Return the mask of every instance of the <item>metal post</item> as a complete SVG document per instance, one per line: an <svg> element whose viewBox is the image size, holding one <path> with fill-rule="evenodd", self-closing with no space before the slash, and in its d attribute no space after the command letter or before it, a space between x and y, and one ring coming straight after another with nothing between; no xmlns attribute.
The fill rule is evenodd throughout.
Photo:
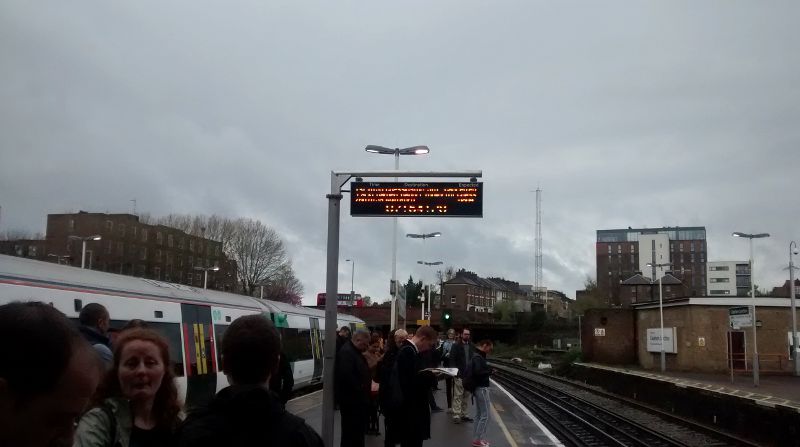
<svg viewBox="0 0 800 447"><path fill-rule="evenodd" d="M579 339L579 343L578 345L581 350L582 350L582 338L581 323L581 319L582 315L578 315L578 325Z"/></svg>
<svg viewBox="0 0 800 447"><path fill-rule="evenodd" d="M755 388L759 386L759 358L757 344L757 328L756 307L754 283L753 252L753 238L749 237L750 257L749 261L750 267L751 296L752 298L752 319L753 341L754 345L753 350L753 379Z"/></svg>
<svg viewBox="0 0 800 447"><path fill-rule="evenodd" d="M392 282L394 285L394 290L392 294L391 304L391 319L390 326L392 332L397 328L397 295L398 291L397 276L397 233L398 219L395 215L393 219L392 248ZM400 154L399 149L395 149L395 171L399 170L399 158ZM398 180L398 176L393 179L396 183Z"/></svg>
<svg viewBox="0 0 800 447"><path fill-rule="evenodd" d="M81 268L83 269L85 268L85 264L86 246L86 239L83 239L82 242L82 253Z"/></svg>
<svg viewBox="0 0 800 447"><path fill-rule="evenodd" d="M732 340L732 329L728 329L728 341L729 339L728 351L730 359L730 373L731 383L734 383L734 363L733 359Z"/></svg>
<svg viewBox="0 0 800 447"><path fill-rule="evenodd" d="M790 290L792 325L792 339L794 375L796 376L800 376L800 350L798 344L796 309L795 284L793 258L793 245L795 250L798 247L795 241L790 242L789 252Z"/></svg>
<svg viewBox="0 0 800 447"><path fill-rule="evenodd" d="M353 299L355 294L354 293L354 276L355 260L352 260L351 279L351 299Z"/></svg>
<svg viewBox="0 0 800 447"><path fill-rule="evenodd" d="M325 315L326 323L325 328L324 361L323 379L328 385L323 387L322 424L322 436L325 447L334 447L334 386L333 388L335 367L337 324L337 305L339 242L340 204L342 198L340 181L338 176L331 172L331 193L325 197L328 199L328 231L327 254L326 292Z"/></svg>
<svg viewBox="0 0 800 447"><path fill-rule="evenodd" d="M205 268L204 271L204 289L207 289L207 282L208 272L208 268Z"/></svg>
<svg viewBox="0 0 800 447"><path fill-rule="evenodd" d="M661 334L661 350L660 354L661 366L661 372L664 373L666 368L665 365L665 354L664 327L663 308L662 285L662 277L659 277L659 306L660 312Z"/></svg>

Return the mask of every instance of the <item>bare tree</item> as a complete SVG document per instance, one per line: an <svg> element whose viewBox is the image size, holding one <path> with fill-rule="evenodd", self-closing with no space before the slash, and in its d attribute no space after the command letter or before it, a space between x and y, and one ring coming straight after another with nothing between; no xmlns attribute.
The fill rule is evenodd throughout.
<svg viewBox="0 0 800 447"><path fill-rule="evenodd" d="M264 296L266 299L298 305L302 305L302 297L304 289L298 278L296 277L290 261L282 265L278 274L274 278L267 281L264 287Z"/></svg>
<svg viewBox="0 0 800 447"><path fill-rule="evenodd" d="M0 234L0 240L18 240L33 239L31 232L27 230L21 229L10 229Z"/></svg>
<svg viewBox="0 0 800 447"><path fill-rule="evenodd" d="M280 276L284 264L288 262L285 248L281 239L275 230L262 224L260 221L241 218L233 222L234 228L230 241L224 244L224 248L228 257L237 262L238 268L238 278L244 293L252 296L258 284L265 283Z"/></svg>

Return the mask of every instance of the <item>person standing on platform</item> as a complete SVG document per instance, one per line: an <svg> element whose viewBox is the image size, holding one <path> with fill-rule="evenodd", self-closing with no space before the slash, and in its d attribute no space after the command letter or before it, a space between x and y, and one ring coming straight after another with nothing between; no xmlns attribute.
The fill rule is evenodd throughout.
<svg viewBox="0 0 800 447"><path fill-rule="evenodd" d="M369 369L364 353L369 348L370 336L368 331L359 328L350 340L343 345L337 354L335 366L335 394L340 409L341 421L341 447L365 447L365 433L369 415L371 380Z"/></svg>
<svg viewBox="0 0 800 447"><path fill-rule="evenodd" d="M347 326L342 326L339 330L337 334L336 347L337 353L341 348L351 337L351 329Z"/></svg>
<svg viewBox="0 0 800 447"><path fill-rule="evenodd" d="M113 356L111 346L111 342L108 333L110 326L110 315L106 308L100 304L96 303L90 303L81 308L79 315L80 331L84 337L100 356L107 368L110 368L113 361Z"/></svg>
<svg viewBox="0 0 800 447"><path fill-rule="evenodd" d="M280 351L280 336L271 321L260 315L249 315L237 318L227 329L221 343L222 369L231 385L220 391L207 408L198 409L190 413L180 429L178 447L259 446L311 447L323 447L323 440L303 419L287 412L276 396L267 389L270 375L277 369Z"/></svg>
<svg viewBox="0 0 800 447"><path fill-rule="evenodd" d="M379 384L379 394L378 398L381 411L384 416L384 447L393 447L399 442L398 437L395 433L395 417L396 411L391 407L390 402L391 392L390 381L392 370L394 366L397 355L403 343L407 338L408 334L404 329L397 329L390 337L387 341L387 348L382 358L379 362L377 379L376 380Z"/></svg>
<svg viewBox="0 0 800 447"><path fill-rule="evenodd" d="M0 306L0 402L0 446L18 446L43 447L72 445L76 420L83 413L99 382L103 368L94 350L88 345L75 326L65 315L50 305L40 302L14 302Z"/></svg>
<svg viewBox="0 0 800 447"><path fill-rule="evenodd" d="M447 338L444 342L442 347L443 367L452 367L452 362L450 356L452 347L455 342L455 330L450 328L447 332ZM453 379L450 375L445 377L446 386L447 412L452 414L453 384Z"/></svg>
<svg viewBox="0 0 800 447"><path fill-rule="evenodd" d="M429 392L433 381L437 379L433 374L421 371L427 367L421 354L429 351L438 340L437 332L429 326L422 326L417 330L412 338L404 342L396 359L397 374L402 400L394 421L397 439L402 447L421 447L424 440L430 439L430 425Z"/></svg>
<svg viewBox="0 0 800 447"><path fill-rule="evenodd" d="M285 405L288 401L291 395L294 385L293 372L289 361L284 351L281 351L278 369L271 377L269 383L269 389L277 395L279 396L281 402Z"/></svg>
<svg viewBox="0 0 800 447"><path fill-rule="evenodd" d="M469 394L464 388L462 379L468 363L476 351L470 340L470 329L464 328L461 333L461 336L457 343L453 344L451 351L452 366L458 369L458 374L454 379L453 410L453 423L468 422L474 421L467 416L467 405L469 398Z"/></svg>
<svg viewBox="0 0 800 447"><path fill-rule="evenodd" d="M488 364L486 358L493 351L493 341L486 339L479 342L476 346L477 350L471 361L471 378L475 387L474 391L476 411L476 419L473 432L472 447L488 447L489 443L483 439L485 434L489 416L490 400L490 395L489 390L490 382L491 368Z"/></svg>

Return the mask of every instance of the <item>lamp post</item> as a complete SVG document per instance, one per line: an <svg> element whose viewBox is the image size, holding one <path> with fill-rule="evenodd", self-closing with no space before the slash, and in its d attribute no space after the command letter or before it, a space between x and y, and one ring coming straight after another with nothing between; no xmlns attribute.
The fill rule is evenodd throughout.
<svg viewBox="0 0 800 447"><path fill-rule="evenodd" d="M434 266L441 265L444 263L441 261L430 262L422 261L417 261L417 265L418 264L429 266ZM431 304L432 300L430 294L430 290L429 288L428 298L427 296L428 309L427 313L430 318L431 312Z"/></svg>
<svg viewBox="0 0 800 447"><path fill-rule="evenodd" d="M194 270L203 271L204 271L204 289L207 289L207 284L208 272L211 271L219 271L220 268L218 266L214 266L212 267L194 267ZM262 288L262 292L263 294L263 290Z"/></svg>
<svg viewBox="0 0 800 447"><path fill-rule="evenodd" d="M731 236L749 239L749 245L750 255L749 259L751 288L752 306L752 313L753 345L753 379L755 388L759 386L759 357L757 347L757 329L755 291L753 257L753 239L764 238L771 236L767 233L763 233L751 234L739 232L734 232Z"/></svg>
<svg viewBox="0 0 800 447"><path fill-rule="evenodd" d="M798 344L796 312L795 282L794 275L793 254L798 254L798 246L795 241L791 241L789 248L789 261L790 283L791 312L792 320L792 337L794 376L800 376L800 352Z"/></svg>
<svg viewBox="0 0 800 447"><path fill-rule="evenodd" d="M355 299L354 286L354 275L355 261L350 259L346 259L346 262L350 262L352 263L351 276L351 300ZM350 303L353 304L354 306L354 303Z"/></svg>
<svg viewBox="0 0 800 447"><path fill-rule="evenodd" d="M393 149L374 145L369 145L365 148L365 152L388 155L394 155L395 161L395 171L399 170L399 159L400 155L422 155L430 153L428 146L417 146L401 149L397 148ZM396 276L397 270L396 266L397 254L397 216L393 217L392 248L392 284L394 285L392 293L392 299L390 327L392 331L396 329L397 317L396 301L397 291L397 280ZM397 182L399 178L395 177L393 181Z"/></svg>
<svg viewBox="0 0 800 447"><path fill-rule="evenodd" d="M660 354L661 372L664 373L666 368L665 362L664 331L663 303L662 286L662 281L663 275L661 275L658 280L659 286L659 300L660 322ZM646 265L655 269L671 266L671 263L663 263L659 264L647 263ZM674 337L674 333L672 342L675 343Z"/></svg>
<svg viewBox="0 0 800 447"><path fill-rule="evenodd" d="M103 238L99 235L93 235L85 237L75 236L69 236L69 239L78 240L82 241L82 247L81 268L84 269L85 265L86 245L87 241L98 241Z"/></svg>

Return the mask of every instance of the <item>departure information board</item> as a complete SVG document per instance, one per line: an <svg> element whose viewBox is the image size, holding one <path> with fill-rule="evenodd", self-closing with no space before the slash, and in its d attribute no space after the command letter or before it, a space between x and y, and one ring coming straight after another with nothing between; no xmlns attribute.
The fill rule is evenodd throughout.
<svg viewBox="0 0 800 447"><path fill-rule="evenodd" d="M449 182L351 182L351 216L410 216L433 217L482 217L483 188L481 182L471 182L465 183Z"/></svg>

